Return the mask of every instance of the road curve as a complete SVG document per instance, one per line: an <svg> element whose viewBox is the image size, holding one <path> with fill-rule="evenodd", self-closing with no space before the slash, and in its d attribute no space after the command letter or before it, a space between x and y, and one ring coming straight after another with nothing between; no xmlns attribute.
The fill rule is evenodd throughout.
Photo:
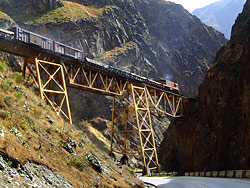
<svg viewBox="0 0 250 188"><path fill-rule="evenodd" d="M159 188L250 188L250 180L246 179L240 179L220 178L199 177L140 177L140 180L146 183L149 183L154 185L158 187Z"/></svg>

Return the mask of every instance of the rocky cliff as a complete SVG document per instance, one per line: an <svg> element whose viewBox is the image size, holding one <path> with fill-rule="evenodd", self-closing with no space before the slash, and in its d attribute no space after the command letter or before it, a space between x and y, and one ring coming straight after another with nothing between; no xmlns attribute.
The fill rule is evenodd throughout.
<svg viewBox="0 0 250 188"><path fill-rule="evenodd" d="M9 28L15 25L15 23L13 19L11 19L8 15L3 12L0 11L0 27L5 29L8 28Z"/></svg>
<svg viewBox="0 0 250 188"><path fill-rule="evenodd" d="M170 125L170 129L161 145L160 154L160 160L166 170L191 171L214 170L250 169L250 153L249 149L250 139L250 112L249 108L250 104L250 66L249 62L250 54L250 1L248 0L245 5L243 11L238 17L232 31L232 36L229 42L218 52L215 60L212 66L209 70L202 85L199 90L197 101L194 105L188 121L184 123L180 122L176 122Z"/></svg>
<svg viewBox="0 0 250 188"><path fill-rule="evenodd" d="M160 76L174 80L180 85L181 93L194 98L197 94L197 89L202 81L205 74L208 68L214 59L214 55L220 47L218 47L226 42L225 38L217 31L212 28L205 25L196 17L190 14L181 6L168 1L142 0L134 1L136 6L142 15L149 30L150 35L154 38L157 45L153 48L158 54L158 60L157 69Z"/></svg>
<svg viewBox="0 0 250 188"><path fill-rule="evenodd" d="M43 13L50 10L55 9L63 5L61 2L61 0L25 0L21 1L11 0L1 0L0 3L0 5L1 9L8 13L8 15L12 17L16 20L24 21L22 20L25 19L27 15L31 16L35 16Z"/></svg>

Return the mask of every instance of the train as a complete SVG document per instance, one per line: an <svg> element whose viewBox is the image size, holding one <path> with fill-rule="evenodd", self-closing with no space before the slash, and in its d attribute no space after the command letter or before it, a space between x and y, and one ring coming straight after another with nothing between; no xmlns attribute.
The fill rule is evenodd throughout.
<svg viewBox="0 0 250 188"><path fill-rule="evenodd" d="M163 86L161 87L165 87L168 88L169 86L170 90L176 91L179 91L179 87L178 84L169 80L166 80L162 78L158 78L157 81L159 83Z"/></svg>
<svg viewBox="0 0 250 188"><path fill-rule="evenodd" d="M13 27L7 30L0 28L0 37L3 38L14 40L38 47L52 52L79 60L79 62L83 63L88 66L93 67L100 70L122 77L126 79L132 80L146 84L155 87L170 91L180 95L178 84L169 80L165 80L161 78L156 81L148 79L148 78L123 70L119 68L108 65L94 60L89 58L85 57L83 51L64 44L51 39L33 32L24 29L19 27Z"/></svg>

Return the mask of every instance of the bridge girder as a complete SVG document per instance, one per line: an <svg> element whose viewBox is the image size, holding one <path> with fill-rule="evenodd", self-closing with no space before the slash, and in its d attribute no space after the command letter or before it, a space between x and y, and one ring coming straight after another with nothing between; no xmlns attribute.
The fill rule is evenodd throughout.
<svg viewBox="0 0 250 188"><path fill-rule="evenodd" d="M83 66L77 66L67 65L62 62L61 63L64 68L65 73L66 73L68 84L69 87L72 87L77 88L81 90L86 90L106 95L122 95L122 94L125 90L128 83L128 81L124 79L120 79L115 76L111 75L109 75L106 73Z"/></svg>
<svg viewBox="0 0 250 188"><path fill-rule="evenodd" d="M113 96L113 103L110 152L114 152L127 156L131 156L142 159L144 171L147 175L152 170L160 170L160 166L158 162L157 152L154 137L154 132L151 120L151 112L154 110L160 113L173 117L180 117L184 116L188 108L188 99L180 95L156 88L140 83L135 83L128 80L121 79L119 76L109 75L106 73L83 66L73 66L69 63L66 64L60 60L58 64L55 60L47 61L35 58L26 58L24 62L24 67L23 74L26 75L26 69L28 69L30 74L38 87L41 98L47 101L58 114L62 114L71 124L72 122L69 101L67 93L67 87L73 87L81 90L85 90L102 94Z"/></svg>

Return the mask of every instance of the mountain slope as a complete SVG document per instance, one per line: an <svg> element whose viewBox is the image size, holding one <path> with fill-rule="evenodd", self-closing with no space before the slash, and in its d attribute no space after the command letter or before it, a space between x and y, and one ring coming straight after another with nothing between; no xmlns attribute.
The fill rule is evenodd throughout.
<svg viewBox="0 0 250 188"><path fill-rule="evenodd" d="M243 6L246 1L247 0L221 0L219 1L211 4L203 8L200 8L193 11L192 14L197 16L197 17L201 19L201 21L210 26L225 34L226 38L230 39L231 33L231 29L234 23L237 16L242 10Z"/></svg>
<svg viewBox="0 0 250 188"><path fill-rule="evenodd" d="M131 56L127 53L122 57L116 54L111 55L119 58L108 62L112 63L116 60L120 62L117 66L136 73L140 75L152 78L163 77L169 78L179 83L182 93L192 97L196 96L198 87L202 80L215 55L216 51L226 42L225 38L219 33L211 28L201 23L198 19L187 12L181 6L162 0L158 1L154 0L146 1L147 0L112 1L114 0L106 1L99 0L93 1L80 0L70 1L59 1L53 6L40 5L30 9L34 2L26 1L21 4L11 0L12 4L0 4L0 10L10 16L21 26L78 48L82 49L87 57L94 57L99 56L117 47L122 48L127 44L131 42L135 43L136 54ZM126 49L129 53L132 50ZM131 58L131 62L126 60Z"/></svg>
<svg viewBox="0 0 250 188"><path fill-rule="evenodd" d="M226 41L222 35L214 29L203 24L194 16L190 14L181 6L174 3L160 0L161 1L149 0L135 0L135 5L142 15L149 30L150 35L155 39L156 45L155 50L164 50L158 56L159 59L157 69L160 75L166 78L175 80L179 85L183 94L191 97L195 97L197 93L196 89L202 81L205 74L208 68L211 64L214 58L214 55L219 48L220 44L224 44Z"/></svg>
<svg viewBox="0 0 250 188"><path fill-rule="evenodd" d="M170 129L161 145L160 160L165 169L184 171L198 171L244 169L250 169L250 153L249 149L250 139L250 112L249 108L250 104L250 66L249 62L250 54L250 0L245 4L243 13L239 15L233 28L231 40L218 52L215 60L199 90L199 94L197 100L197 104L192 106L191 115L186 123L177 122L171 125Z"/></svg>
<svg viewBox="0 0 250 188"><path fill-rule="evenodd" d="M198 18L190 14L180 6L163 0L91 0L54 1L56 6L47 6L48 0L38 6L34 6L35 1L30 1L26 0L22 2L15 0L9 0L10 4L2 4L0 0L0 10L10 16L19 26L56 40L83 50L86 56L90 58L94 58L117 67L124 69L149 78L156 79L159 77L166 77L178 82L180 86L182 94L193 97L197 95L198 86L201 82L217 51L226 41L223 35L212 28L202 24ZM69 96L73 120L78 121L100 117L104 119L111 120L111 116L112 102L111 98L105 97L94 93L90 93L69 89ZM160 123L155 117L153 123L154 128L157 135L157 145L161 142L163 133L169 125L169 121L164 117ZM83 128L80 124L78 127Z"/></svg>
<svg viewBox="0 0 250 188"><path fill-rule="evenodd" d="M90 134L85 131L76 130L74 125L67 123L61 118L43 101L38 97L36 88L31 80L25 80L20 72L13 71L19 65L18 61L13 58L13 56L0 53L0 170L0 181L1 187L58 187L62 188L99 187L132 187L138 185L140 188L140 182L134 175L132 170L127 166L117 165L109 155L105 151L106 147L103 143L100 148L96 142L91 141ZM83 122L81 126L88 127L87 123Z"/></svg>

